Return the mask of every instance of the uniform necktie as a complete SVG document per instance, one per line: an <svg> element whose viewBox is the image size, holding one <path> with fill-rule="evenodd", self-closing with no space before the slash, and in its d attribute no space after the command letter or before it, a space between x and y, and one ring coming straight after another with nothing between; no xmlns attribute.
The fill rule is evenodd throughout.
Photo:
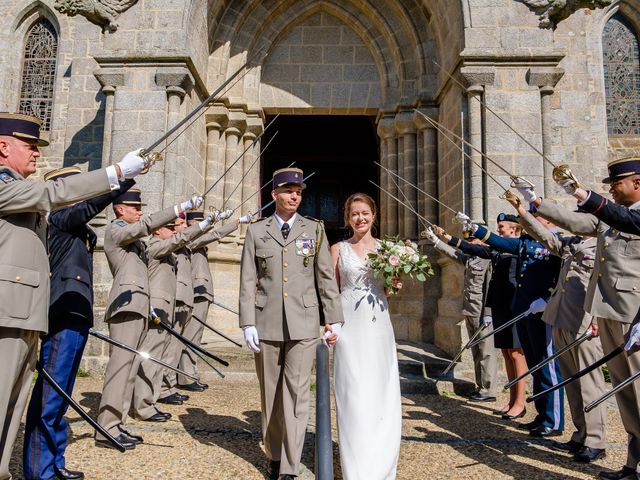
<svg viewBox="0 0 640 480"><path fill-rule="evenodd" d="M284 239L286 241L290 231L290 227L288 223L286 222L284 222L281 228L281 232Z"/></svg>

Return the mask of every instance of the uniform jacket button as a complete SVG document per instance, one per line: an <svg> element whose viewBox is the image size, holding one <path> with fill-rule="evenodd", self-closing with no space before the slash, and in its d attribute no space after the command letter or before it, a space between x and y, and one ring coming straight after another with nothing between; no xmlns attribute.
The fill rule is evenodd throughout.
<svg viewBox="0 0 640 480"><path fill-rule="evenodd" d="M288 278L286 277L285 276L283 280L285 283L288 282Z"/></svg>
<svg viewBox="0 0 640 480"><path fill-rule="evenodd" d="M76 277L77 280L81 280L81 276L79 275L77 276Z"/></svg>
<svg viewBox="0 0 640 480"><path fill-rule="evenodd" d="M17 282L21 281L21 277L20 276L16 276L16 281L19 281Z"/></svg>
<svg viewBox="0 0 640 480"><path fill-rule="evenodd" d="M284 293L284 297L287 298L288 297L288 293Z"/></svg>
<svg viewBox="0 0 640 480"><path fill-rule="evenodd" d="M598 273L598 277L600 278L604 275L602 273Z"/></svg>
<svg viewBox="0 0 640 480"><path fill-rule="evenodd" d="M285 247L283 250L286 254L288 252L288 248Z"/></svg>
<svg viewBox="0 0 640 480"><path fill-rule="evenodd" d="M288 267L288 263L285 262L283 265L285 268Z"/></svg>

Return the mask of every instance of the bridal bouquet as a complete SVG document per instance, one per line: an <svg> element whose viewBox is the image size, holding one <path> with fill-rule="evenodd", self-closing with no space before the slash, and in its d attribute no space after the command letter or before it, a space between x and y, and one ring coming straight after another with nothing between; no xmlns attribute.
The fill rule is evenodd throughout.
<svg viewBox="0 0 640 480"><path fill-rule="evenodd" d="M408 276L422 282L426 281L427 276L433 275L433 270L430 263L425 255L420 254L417 244L409 240L403 241L396 237L394 238L388 238L380 241L379 246L376 252L368 254L368 265L372 270L375 278L382 276L385 280L385 286L390 295L396 295L402 287L402 277Z"/></svg>

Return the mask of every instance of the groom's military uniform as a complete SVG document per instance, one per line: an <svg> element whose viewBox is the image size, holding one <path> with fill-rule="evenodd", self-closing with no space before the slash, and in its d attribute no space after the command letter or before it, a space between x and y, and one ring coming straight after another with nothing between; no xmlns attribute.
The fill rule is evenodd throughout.
<svg viewBox="0 0 640 480"><path fill-rule="evenodd" d="M256 368L261 390L262 422L263 440L267 456L274 461L280 461L280 475L298 475L305 433L309 412L311 371L321 323L321 306L325 323L343 322L343 317L338 287L336 282L324 229L321 223L297 214L289 227L288 234L284 234L275 215L250 225L247 231L241 262L240 307L240 327L255 326L260 340L260 352L255 354ZM290 184L302 184L302 171L298 169L285 169L274 173L274 187Z"/></svg>

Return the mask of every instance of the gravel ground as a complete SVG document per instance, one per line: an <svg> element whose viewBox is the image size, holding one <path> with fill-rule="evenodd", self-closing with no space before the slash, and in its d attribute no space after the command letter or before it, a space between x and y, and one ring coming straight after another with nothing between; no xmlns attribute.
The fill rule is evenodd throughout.
<svg viewBox="0 0 640 480"><path fill-rule="evenodd" d="M196 393L182 406L163 405L162 409L174 415L168 423L154 424L131 420L128 425L129 431L144 435L144 445L124 454L94 446L92 429L74 412L69 413L71 429L67 458L67 468L83 470L87 479L265 479L266 461L260 446L259 391L254 373L237 371L223 380L208 374L202 376L211 386L204 393ZM615 407L609 407L608 457L593 465L578 465L568 456L549 450L546 440L531 440L511 422L503 421L490 412L508 398L503 393L496 404L472 404L452 394L436 395L403 394L403 435L398 471L398 479L502 479L506 478L531 479L593 479L599 470L620 468L626 459L626 436ZM102 385L100 377L78 378L74 397L95 419ZM303 462L309 470L313 470L313 413L305 447ZM20 436L13 455L11 469L17 479L23 478L20 462L23 441ZM334 453L336 478L341 478L334 416ZM530 421L533 417L532 407L523 421ZM568 440L570 431L567 426L567 433L559 440ZM308 471L304 477L314 478Z"/></svg>

